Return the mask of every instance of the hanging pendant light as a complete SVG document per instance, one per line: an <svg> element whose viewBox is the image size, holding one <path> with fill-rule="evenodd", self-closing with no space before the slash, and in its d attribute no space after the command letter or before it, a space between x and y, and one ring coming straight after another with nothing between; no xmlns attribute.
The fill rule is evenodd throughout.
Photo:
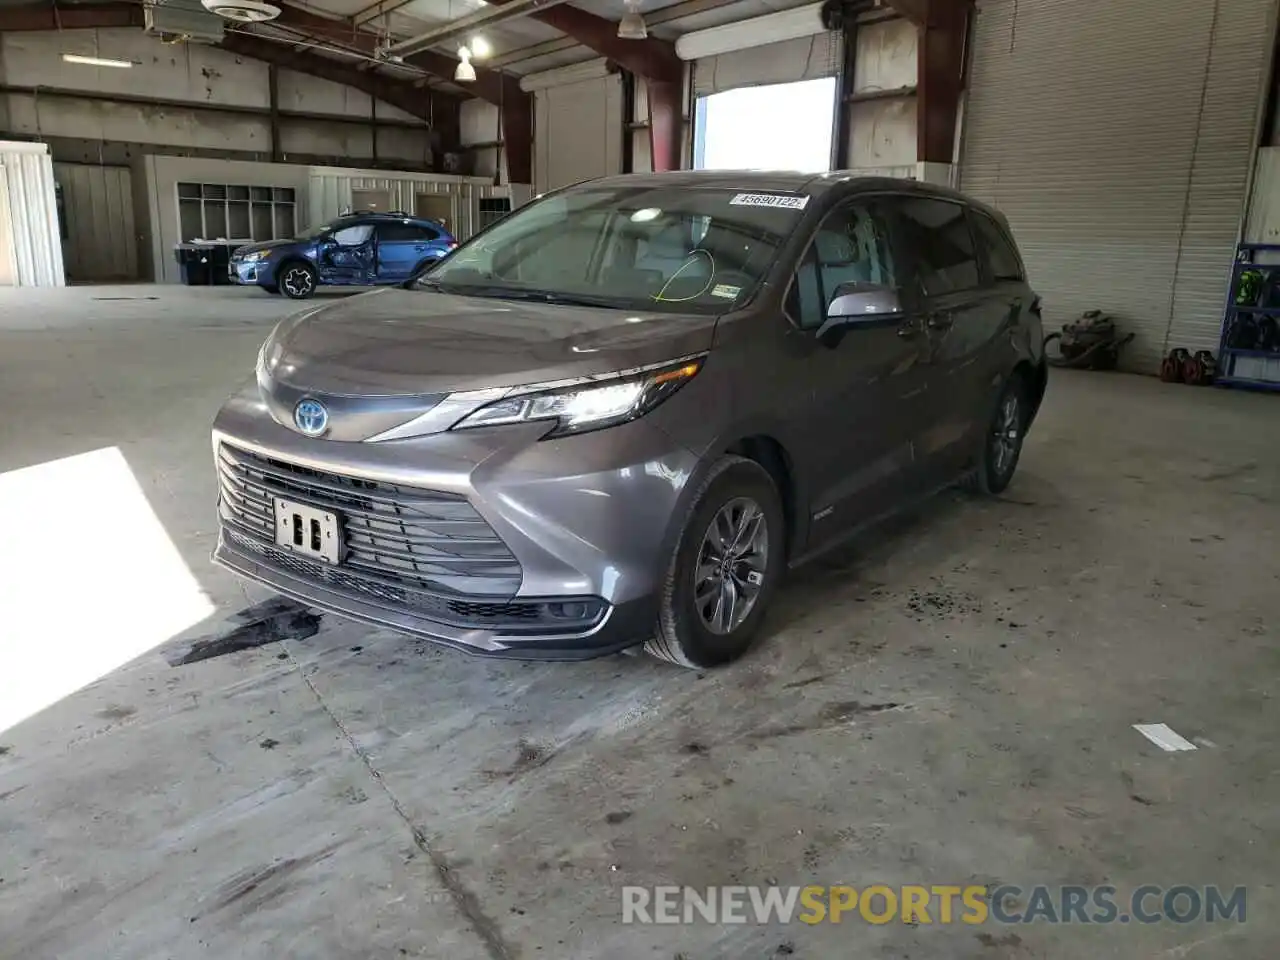
<svg viewBox="0 0 1280 960"><path fill-rule="evenodd" d="M648 37L647 25L638 7L638 0L627 0L627 10L619 22L617 33L618 38L632 40L644 40Z"/></svg>
<svg viewBox="0 0 1280 960"><path fill-rule="evenodd" d="M455 70L454 77L455 82L462 82L467 83L476 81L476 73L471 61L471 51L465 46L461 46L458 51L459 62Z"/></svg>

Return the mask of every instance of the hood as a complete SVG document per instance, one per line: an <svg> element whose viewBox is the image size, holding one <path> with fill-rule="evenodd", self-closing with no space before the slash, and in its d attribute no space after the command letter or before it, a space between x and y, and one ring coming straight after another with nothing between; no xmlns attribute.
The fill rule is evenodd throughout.
<svg viewBox="0 0 1280 960"><path fill-rule="evenodd" d="M238 256L253 252L264 250L269 250L292 246L306 242L290 239L277 240L261 242L256 242L244 245L237 248L233 251L233 256Z"/></svg>
<svg viewBox="0 0 1280 960"><path fill-rule="evenodd" d="M385 288L316 308L282 322L269 343L270 380L299 392L331 397L411 397L603 375L705 351L711 347L716 317L545 304Z"/></svg>

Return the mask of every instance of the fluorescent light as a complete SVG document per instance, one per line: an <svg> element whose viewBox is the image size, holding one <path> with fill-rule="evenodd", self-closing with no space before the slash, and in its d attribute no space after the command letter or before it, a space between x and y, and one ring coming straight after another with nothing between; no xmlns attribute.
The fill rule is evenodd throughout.
<svg viewBox="0 0 1280 960"><path fill-rule="evenodd" d="M60 56L64 62L86 65L104 67L129 68L135 65L133 61L127 60L70 54L64 53Z"/></svg>

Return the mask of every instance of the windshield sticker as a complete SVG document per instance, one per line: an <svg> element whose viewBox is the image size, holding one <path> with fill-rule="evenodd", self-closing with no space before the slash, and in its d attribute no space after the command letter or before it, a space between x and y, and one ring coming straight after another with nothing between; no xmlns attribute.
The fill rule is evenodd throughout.
<svg viewBox="0 0 1280 960"><path fill-rule="evenodd" d="M769 207L779 207L789 209L802 210L807 206L809 195L763 194L744 193L735 195L730 201L730 205Z"/></svg>
<svg viewBox="0 0 1280 960"><path fill-rule="evenodd" d="M722 298L735 299L741 291L741 287L739 286L724 284L717 284L711 292L711 296Z"/></svg>

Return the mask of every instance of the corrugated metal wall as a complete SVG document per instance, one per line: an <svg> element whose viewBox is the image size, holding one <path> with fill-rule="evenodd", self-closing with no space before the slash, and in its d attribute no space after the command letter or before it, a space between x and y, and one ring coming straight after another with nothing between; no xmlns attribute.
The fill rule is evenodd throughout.
<svg viewBox="0 0 1280 960"><path fill-rule="evenodd" d="M4 167L9 226L8 235L12 253L8 256L17 286L60 286L65 284L52 163L44 144L0 142L0 166Z"/></svg>
<svg viewBox="0 0 1280 960"><path fill-rule="evenodd" d="M1275 0L981 0L976 19L961 160L961 188L1007 213L1053 328L1092 307L1108 311L1138 336L1124 358L1127 366L1151 372L1169 347L1215 348L1235 240L1244 211L1262 88L1269 69Z"/></svg>
<svg viewBox="0 0 1280 960"><path fill-rule="evenodd" d="M375 172L343 171L334 168L313 168L310 180L308 225L320 225L353 206L353 192L377 192L389 196L390 209L414 213L418 207L417 199L420 194L449 196L452 202L452 215L447 219L450 232L460 241L468 238L479 229L479 199L494 197L512 197L513 208L528 199L527 195L513 196L510 188L474 180L434 178L428 175L398 175Z"/></svg>
<svg viewBox="0 0 1280 960"><path fill-rule="evenodd" d="M59 163L54 165L54 177L61 189L66 233L63 246L66 274L71 281L105 281L138 279L137 240L136 236L131 174L128 167Z"/></svg>

